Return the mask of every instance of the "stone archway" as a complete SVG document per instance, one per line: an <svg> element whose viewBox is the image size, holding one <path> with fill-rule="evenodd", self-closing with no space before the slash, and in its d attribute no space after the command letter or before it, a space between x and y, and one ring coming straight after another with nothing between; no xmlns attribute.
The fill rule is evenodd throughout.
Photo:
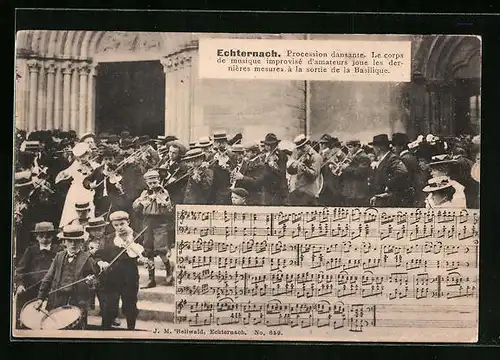
<svg viewBox="0 0 500 360"><path fill-rule="evenodd" d="M130 32L74 31L37 31L18 31L16 43L16 70L20 77L16 85L16 126L27 131L59 128L65 130L74 130L79 134L95 130L95 85L96 67L100 62L119 61L160 60L163 64L167 80L165 84L166 101L165 132L175 132L187 141L191 137L190 128L199 117L194 105L197 74L197 43L191 34L182 34Z"/></svg>
<svg viewBox="0 0 500 360"><path fill-rule="evenodd" d="M480 64L481 44L479 38L472 36L456 36L441 35L437 36L421 36L413 50L413 76L412 83L408 86L405 97L408 111L408 131L411 136L415 136L419 134L434 133L445 135L454 135L464 132L473 131L474 124L465 124L471 122L469 116L463 108L467 106L464 102L470 94L480 95Z"/></svg>

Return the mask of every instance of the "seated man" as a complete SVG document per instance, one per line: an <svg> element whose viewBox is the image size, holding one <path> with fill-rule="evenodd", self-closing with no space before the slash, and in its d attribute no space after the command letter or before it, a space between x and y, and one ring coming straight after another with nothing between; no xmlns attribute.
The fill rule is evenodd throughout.
<svg viewBox="0 0 500 360"><path fill-rule="evenodd" d="M83 228L78 225L66 225L58 236L63 240L66 250L57 253L41 283L37 301L36 308L40 309L46 299L47 301L45 309L47 311L66 305L72 305L78 307L82 312L81 322L78 329L86 329L87 323L88 306L91 291L90 285L94 283L98 270L94 262L89 253L82 250L83 244L87 236Z"/></svg>

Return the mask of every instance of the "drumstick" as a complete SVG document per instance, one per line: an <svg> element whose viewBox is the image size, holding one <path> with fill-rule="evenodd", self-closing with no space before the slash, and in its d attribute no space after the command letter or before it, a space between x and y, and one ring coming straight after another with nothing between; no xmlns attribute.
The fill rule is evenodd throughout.
<svg viewBox="0 0 500 360"><path fill-rule="evenodd" d="M28 275L41 273L46 272L49 270L47 269L43 270L35 271L23 273L19 273L16 275Z"/></svg>

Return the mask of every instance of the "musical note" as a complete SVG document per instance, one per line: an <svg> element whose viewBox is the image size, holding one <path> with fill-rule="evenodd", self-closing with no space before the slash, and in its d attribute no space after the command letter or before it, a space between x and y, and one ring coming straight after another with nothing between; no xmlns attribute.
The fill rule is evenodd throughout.
<svg viewBox="0 0 500 360"><path fill-rule="evenodd" d="M479 212L475 210L450 210L350 208L215 207L209 211L202 206L180 204L177 208L176 283L175 323L191 326L244 326L294 329L300 331L331 329L348 333L364 333L384 328L428 329L473 328L477 327L478 287Z"/></svg>

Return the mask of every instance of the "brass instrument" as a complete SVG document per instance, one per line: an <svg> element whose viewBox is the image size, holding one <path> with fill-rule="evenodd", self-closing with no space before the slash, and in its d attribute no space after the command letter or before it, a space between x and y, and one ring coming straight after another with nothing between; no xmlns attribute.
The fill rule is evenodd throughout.
<svg viewBox="0 0 500 360"><path fill-rule="evenodd" d="M349 152L345 153L342 149L346 148L345 146L341 149L345 156L341 161L332 161L329 166L331 171L332 171L332 174L336 176L340 176L342 173L344 168L349 165L352 161L354 157L355 154L350 155L350 153ZM338 153L337 151L334 156L335 157Z"/></svg>
<svg viewBox="0 0 500 360"><path fill-rule="evenodd" d="M231 179L231 184L230 189L234 189L237 181L235 178L235 174L239 173L242 167L243 163L243 161L240 163L232 170L230 175Z"/></svg>

